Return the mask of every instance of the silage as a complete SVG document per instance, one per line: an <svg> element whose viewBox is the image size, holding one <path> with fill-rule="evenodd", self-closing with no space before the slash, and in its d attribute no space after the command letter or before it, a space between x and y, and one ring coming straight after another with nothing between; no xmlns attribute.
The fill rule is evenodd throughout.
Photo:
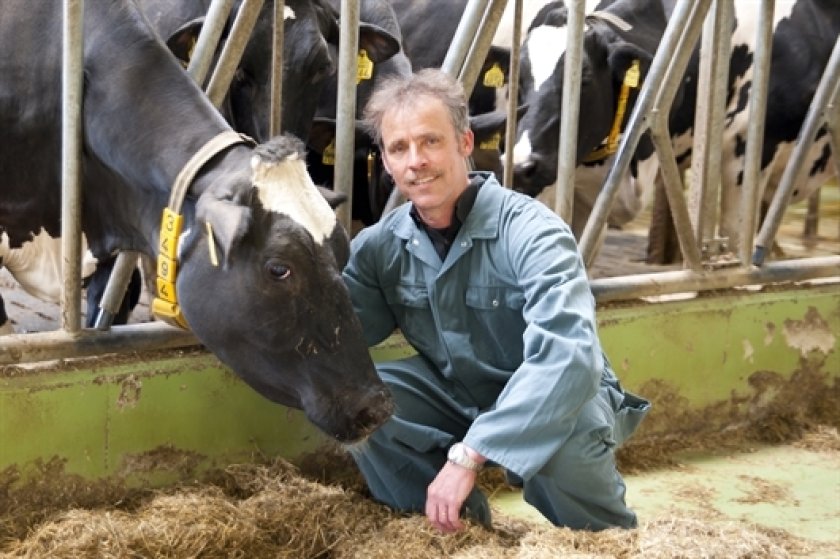
<svg viewBox="0 0 840 559"><path fill-rule="evenodd" d="M809 551L804 542L786 532L709 518L669 516L648 521L635 530L614 529L596 533L558 528L509 517L495 510L492 531L473 524L460 533L445 536L433 531L421 515L397 514L353 490L307 480L291 465L279 459L268 465L244 465L228 468L224 481L218 485L186 487L153 495L134 510L102 509L75 509L63 512L34 528L27 537L4 545L5 557L48 557L60 559L148 557L167 558L237 558L426 559L430 557L525 559L560 557L662 558L669 557L789 557Z"/></svg>

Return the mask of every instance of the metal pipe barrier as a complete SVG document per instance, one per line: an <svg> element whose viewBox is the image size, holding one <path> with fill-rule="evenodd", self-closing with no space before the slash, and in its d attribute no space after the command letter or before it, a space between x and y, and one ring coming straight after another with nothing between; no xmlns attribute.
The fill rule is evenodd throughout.
<svg viewBox="0 0 840 559"><path fill-rule="evenodd" d="M454 77L458 77L466 59L471 46L481 23L482 18L487 9L490 0L469 0L441 67L446 72Z"/></svg>
<svg viewBox="0 0 840 559"><path fill-rule="evenodd" d="M760 188L759 183L761 159L763 144L772 50L773 21L775 0L761 0L756 36L756 51L754 61L755 67L749 101L749 119L745 152L744 182L741 203L738 254L741 265L746 266L749 262L756 230Z"/></svg>
<svg viewBox="0 0 840 559"><path fill-rule="evenodd" d="M591 282L591 288L597 302L602 303L651 296L731 288L748 285L759 285L775 283L787 283L828 278L840 284L840 256L826 256L803 259L771 262L760 268L734 268L712 271L681 270L654 274L644 274L596 279Z"/></svg>
<svg viewBox="0 0 840 559"><path fill-rule="evenodd" d="M160 322L115 326L107 332L91 329L84 329L75 335L61 330L0 336L0 366L69 358L87 357L107 353L125 353L179 348L200 345L192 333Z"/></svg>
<svg viewBox="0 0 840 559"><path fill-rule="evenodd" d="M337 208L336 212L339 220L349 235L352 230L352 217L353 173L354 157L357 71L359 43L358 31L360 15L358 0L341 0L339 58L335 149L336 155L334 170L334 190L347 196L347 200Z"/></svg>
<svg viewBox="0 0 840 559"><path fill-rule="evenodd" d="M732 48L731 34L735 21L733 0L719 0L713 3L705 19L700 53L708 53L700 59L697 105L695 119L691 166L692 174L687 198L689 213L696 239L701 239L701 246L713 246L716 237L717 203L720 193L722 151L719 142L723 135L728 90L727 86ZM701 258L705 259L708 255L701 251ZM736 207L729 211L737 211Z"/></svg>
<svg viewBox="0 0 840 559"><path fill-rule="evenodd" d="M61 212L62 288L60 292L61 311L61 327L69 336L77 335L81 330L81 173L82 133L81 129L83 65L83 22L84 0L64 0L62 75L62 201Z"/></svg>
<svg viewBox="0 0 840 559"><path fill-rule="evenodd" d="M506 6L508 0L491 0L482 18L463 65L458 73L458 78L465 91L468 98L474 89L483 64L489 52L493 39Z"/></svg>
<svg viewBox="0 0 840 559"><path fill-rule="evenodd" d="M265 0L244 0L234 21L231 32L225 44L218 62L214 70L207 88L207 95L215 107L220 107L227 93L234 75L263 5Z"/></svg>
<svg viewBox="0 0 840 559"><path fill-rule="evenodd" d="M269 133L272 137L278 135L282 129L282 88L283 82L282 75L284 59L285 0L274 0L272 52L271 91Z"/></svg>
<svg viewBox="0 0 840 559"><path fill-rule="evenodd" d="M80 310L72 309L73 303L80 308L80 259L77 254L78 273L65 272L64 291L71 292L75 288L76 297L62 297L63 330L0 337L0 365L93 355L105 352L127 352L193 346L198 343L192 334L158 322L114 327L107 332L80 328ZM693 3L689 0L680 0L670 20L620 144L615 163L599 196L581 240L581 251L591 259L595 229L601 230L618 185L642 134L664 119L663 102L676 87L681 74L677 69L686 64L681 56L671 57L681 44L695 44L700 23L712 0ZM592 289L598 303L655 295L736 287L740 285L803 281L821 278L836 278L840 263L840 256L769 262L759 268L747 266L712 271L696 269L592 280ZM74 127L73 113L77 110L75 126L80 122L81 98L81 44L74 41L81 39L83 0L65 0L66 20L63 79L65 91L63 160L65 183L79 176L80 132ZM840 169L837 147L840 143L840 87L838 83L840 42L837 43L800 136L813 135L822 120L827 125L834 153L834 164ZM756 57L756 76L751 94L750 139L748 143L748 180L756 180L761 139L762 103L766 106L766 78L757 83L760 76L769 73L770 48L759 48ZM193 59L196 64L203 64L205 49L213 58L212 34L223 28L232 0L214 0ZM762 0L759 44L770 44L773 0ZM471 0L462 25L470 28L480 26L477 13L479 7L487 8L487 0ZM262 0L247 0L242 10L250 7L253 19L263 4ZM241 10L234 29L253 28ZM467 36L462 34L453 43L453 48L466 48ZM801 161L805 149L799 141L793 156ZM756 207L755 195L745 194L747 207ZM578 16L579 0L573 0L572 21ZM460 55L452 48L447 56L448 64ZM235 49L226 45L223 58L229 59ZM773 203L782 208L789 197L782 201L778 193ZM342 42L342 51L351 53L354 65L356 48L345 48ZM515 118L516 96L512 84L511 102ZM795 172L789 166L786 175L792 185ZM342 0L343 4L357 8L357 0ZM221 84L218 67L211 83ZM472 48L468 57L487 55ZM62 238L71 238L74 232L62 229ZM74 219L64 216L63 226L71 225ZM198 67L191 74L198 80L201 72ZM132 255L128 253L122 259L131 262ZM518 67L518 55L511 65ZM356 91L355 86L339 90ZM344 71L352 79L355 73ZM355 106L347 114L355 115ZM680 50L690 53L690 46ZM342 32L343 37L356 35Z"/></svg>
<svg viewBox="0 0 840 559"><path fill-rule="evenodd" d="M212 64L213 59L233 4L233 0L213 0L209 9L188 65L188 71L197 83L203 87L206 77Z"/></svg>
<svg viewBox="0 0 840 559"><path fill-rule="evenodd" d="M568 6L566 61L564 67L564 74L561 113L560 136L558 146L558 165L555 183L556 187L554 211L568 223L572 223L578 131L579 125L580 99L585 8L584 0L571 0ZM512 151L513 144L509 144L508 151Z"/></svg>

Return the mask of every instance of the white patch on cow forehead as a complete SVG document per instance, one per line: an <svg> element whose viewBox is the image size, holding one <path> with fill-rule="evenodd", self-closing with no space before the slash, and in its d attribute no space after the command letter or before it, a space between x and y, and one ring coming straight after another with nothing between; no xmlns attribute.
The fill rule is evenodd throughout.
<svg viewBox="0 0 840 559"><path fill-rule="evenodd" d="M284 20L287 20L292 19L292 20L296 19L296 15L294 11L290 6L284 5Z"/></svg>
<svg viewBox="0 0 840 559"><path fill-rule="evenodd" d="M337 223L337 218L327 202L315 187L306 169L304 161L296 157L287 158L277 163L267 163L256 155L252 158L253 182L257 190L260 201L266 210L286 215L299 224L311 234L316 243L323 244L324 240L331 235Z"/></svg>
<svg viewBox="0 0 840 559"><path fill-rule="evenodd" d="M528 53L535 90L539 91L541 87L554 73L560 59L566 50L567 38L566 27L546 26L535 27L528 35Z"/></svg>
<svg viewBox="0 0 840 559"><path fill-rule="evenodd" d="M528 161L532 153L532 148L529 137L529 132L526 130L520 139L515 145L513 149L513 164L516 165L524 163Z"/></svg>

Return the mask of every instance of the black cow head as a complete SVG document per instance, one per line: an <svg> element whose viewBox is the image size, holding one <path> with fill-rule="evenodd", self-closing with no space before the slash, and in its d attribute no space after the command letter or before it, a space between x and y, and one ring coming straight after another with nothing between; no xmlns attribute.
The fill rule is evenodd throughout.
<svg viewBox="0 0 840 559"><path fill-rule="evenodd" d="M185 232L177 282L178 298L190 328L225 363L236 363L236 372L261 394L279 403L303 409L313 423L343 442L361 438L391 415L391 404L386 388L379 382L340 273L349 255L348 237L306 173L301 142L285 135L255 149L252 160L253 176L220 176L199 196L191 229ZM360 391L360 382L373 388Z"/></svg>
<svg viewBox="0 0 840 559"><path fill-rule="evenodd" d="M639 61L641 80L645 77L666 24L665 15L658 1L644 2L644 8L638 2L619 0L603 8L628 23L629 29L617 28L613 21L605 21L595 17L587 18L588 27L585 31L582 58L582 75L576 162L580 165L607 137L614 120L621 86L633 61ZM522 48L520 89L528 109L517 130L517 142L514 148L514 187L532 196L556 180L565 57L565 46L558 40L566 35L560 29L566 22L566 7L561 3L554 3L541 12L542 24L531 26ZM638 93L638 87L631 90L624 120L629 115Z"/></svg>

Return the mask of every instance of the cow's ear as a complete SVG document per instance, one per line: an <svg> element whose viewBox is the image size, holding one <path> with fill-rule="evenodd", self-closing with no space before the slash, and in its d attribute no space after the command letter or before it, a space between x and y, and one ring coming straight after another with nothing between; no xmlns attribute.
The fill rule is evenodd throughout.
<svg viewBox="0 0 840 559"><path fill-rule="evenodd" d="M347 195L342 193L336 192L332 190L322 186L316 184L316 188L321 194L328 203L332 209L336 209L340 204L344 203L347 199Z"/></svg>
<svg viewBox="0 0 840 559"><path fill-rule="evenodd" d="M399 52L401 47L398 39L388 31L377 25L365 22L360 22L359 27L359 48L365 50L369 58L375 63L380 63L386 61Z"/></svg>
<svg viewBox="0 0 840 559"><path fill-rule="evenodd" d="M327 117L314 117L308 139L307 146L322 154L327 147L334 142L335 138L336 123L334 119Z"/></svg>
<svg viewBox="0 0 840 559"><path fill-rule="evenodd" d="M166 40L166 44L169 49L185 66L189 64L192 54L205 20L204 17L199 17L185 23L172 33Z"/></svg>
<svg viewBox="0 0 840 559"><path fill-rule="evenodd" d="M649 52L640 46L622 41L621 42L610 44L608 48L608 64L611 69L617 81L622 82L627 71L635 60L639 60L640 72L640 78L643 81L647 75L653 58L653 53Z"/></svg>
<svg viewBox="0 0 840 559"><path fill-rule="evenodd" d="M250 227L252 219L252 213L249 205L233 199L221 199L210 193L206 193L198 199L196 210L196 227L202 228L205 235L212 235L214 239L208 239L208 244L211 248L210 259L216 258L227 268L233 248L242 240Z"/></svg>

